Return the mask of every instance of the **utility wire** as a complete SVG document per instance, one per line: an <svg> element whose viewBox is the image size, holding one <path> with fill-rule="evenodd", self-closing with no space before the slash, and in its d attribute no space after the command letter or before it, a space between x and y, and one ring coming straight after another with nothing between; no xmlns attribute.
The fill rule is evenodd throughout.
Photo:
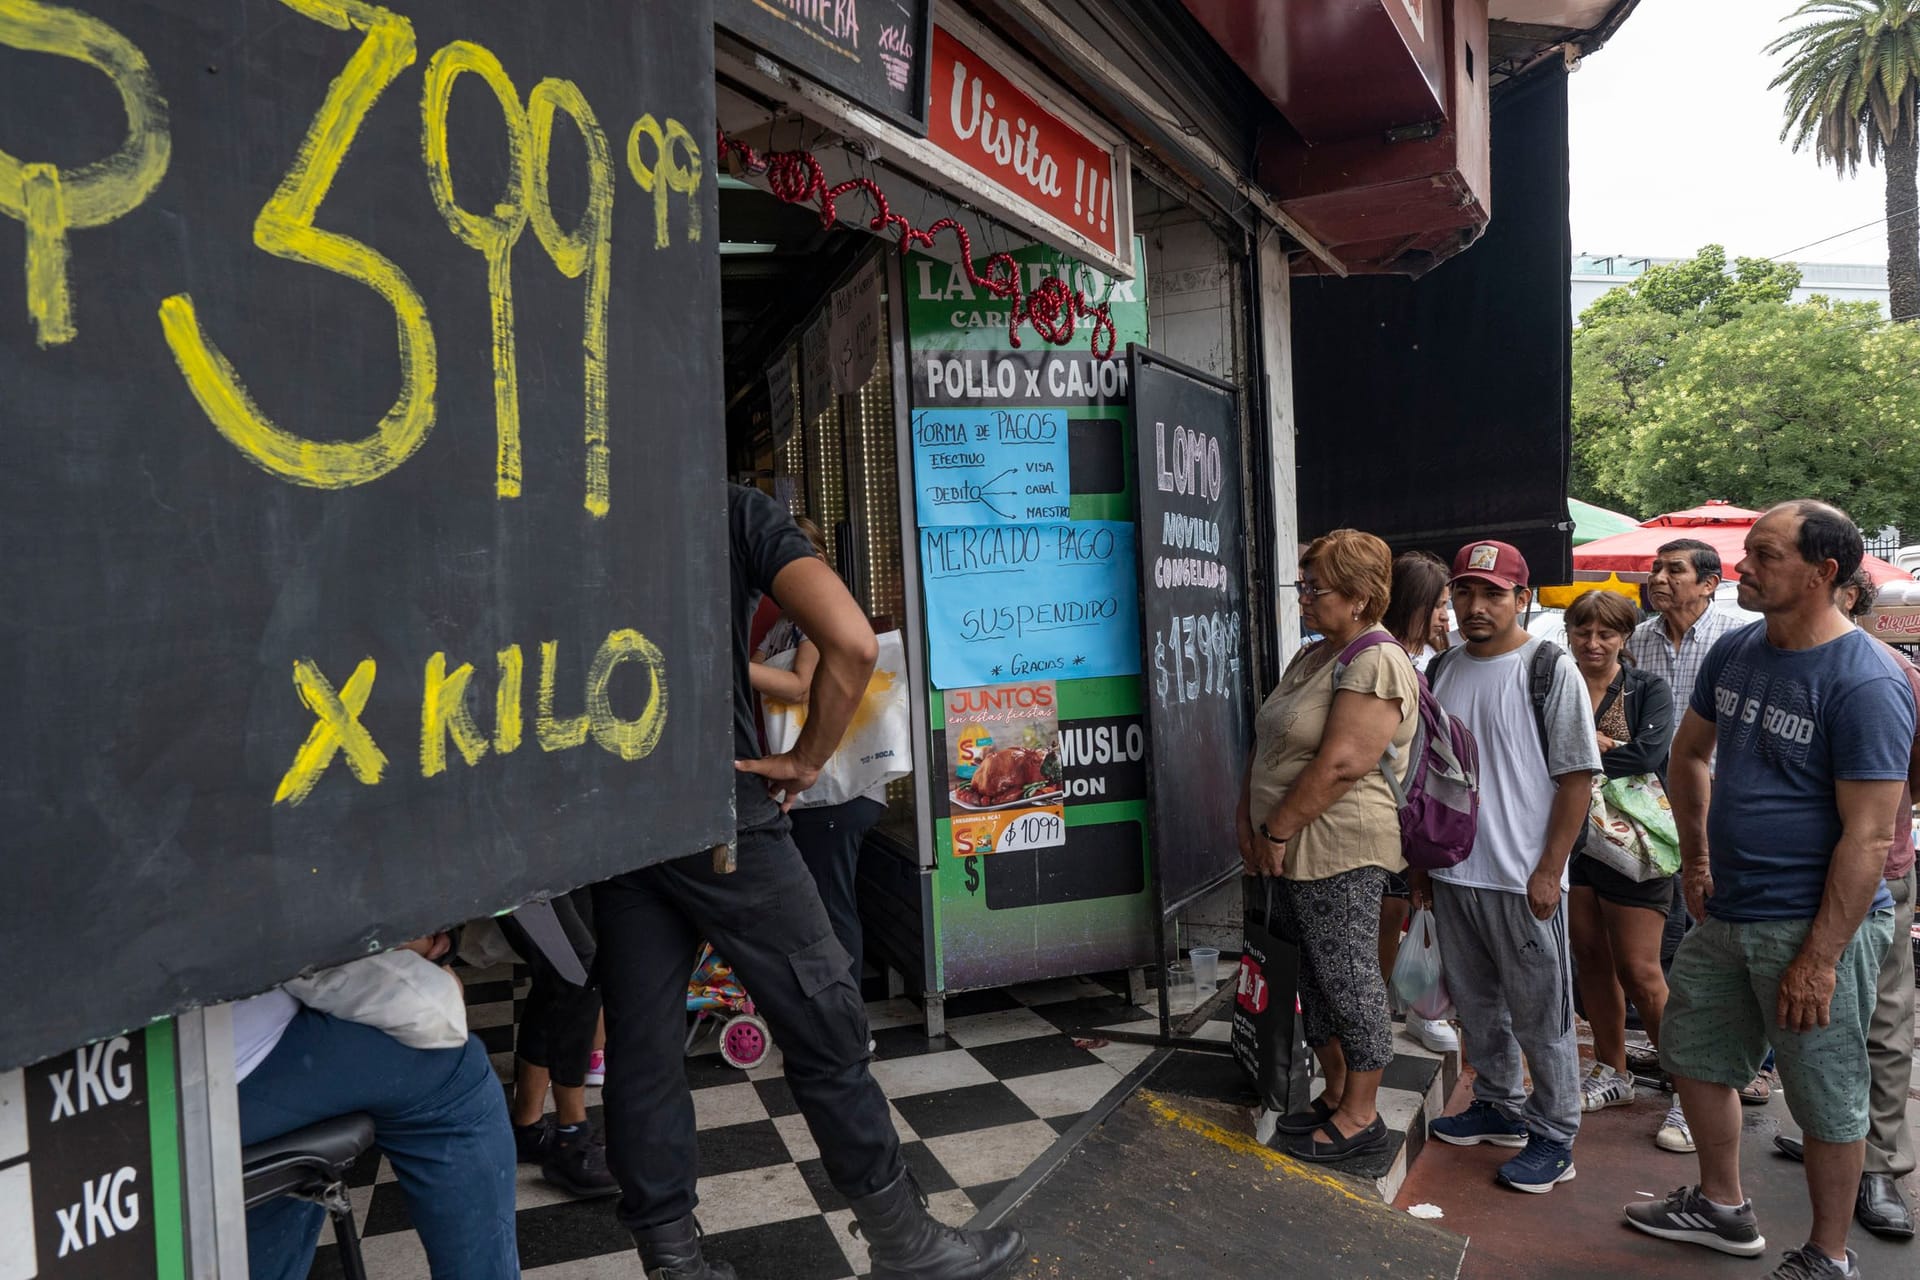
<svg viewBox="0 0 1920 1280"><path fill-rule="evenodd" d="M1914 213L1920 206L1901 211L1898 215L1885 215L1865 223L1770 256L1765 261L1777 261L1807 248L1814 247L1856 232L1876 226L1887 221L1894 216L1903 217Z"/></svg>

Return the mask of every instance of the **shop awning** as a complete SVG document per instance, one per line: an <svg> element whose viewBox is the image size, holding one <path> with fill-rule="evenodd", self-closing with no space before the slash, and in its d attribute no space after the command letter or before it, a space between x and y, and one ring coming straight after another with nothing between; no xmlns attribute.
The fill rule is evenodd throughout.
<svg viewBox="0 0 1920 1280"><path fill-rule="evenodd" d="M1330 0L1316 4L1250 4L1242 0L1184 0L1184 5L1284 119L1261 128L1256 146L1255 178L1287 214L1323 244L1346 272L1419 276L1476 242L1493 217L1489 176L1489 95L1557 57L1569 67L1599 47L1624 20L1638 0L1377 0ZM1298 270L1318 274L1323 265L1301 263Z"/></svg>
<svg viewBox="0 0 1920 1280"><path fill-rule="evenodd" d="M1651 559L1660 546L1682 537L1694 537L1714 547L1722 557L1724 578L1737 581L1736 563L1743 557L1746 533L1762 514L1716 501L1687 511L1658 516L1629 531L1577 546L1572 554L1576 579L1594 581L1615 573L1644 577ZM1875 584L1912 581L1911 575L1884 560L1869 555L1863 564Z"/></svg>
<svg viewBox="0 0 1920 1280"><path fill-rule="evenodd" d="M1574 546L1578 547L1602 538L1630 531L1639 527L1639 522L1630 516L1575 499L1568 498L1569 513L1573 522L1572 541Z"/></svg>
<svg viewBox="0 0 1920 1280"><path fill-rule="evenodd" d="M1681 511L1656 516L1642 523L1647 527L1669 528L1692 527L1711 525L1736 525L1744 527L1755 523L1763 513L1733 505L1723 500L1710 500L1704 504Z"/></svg>

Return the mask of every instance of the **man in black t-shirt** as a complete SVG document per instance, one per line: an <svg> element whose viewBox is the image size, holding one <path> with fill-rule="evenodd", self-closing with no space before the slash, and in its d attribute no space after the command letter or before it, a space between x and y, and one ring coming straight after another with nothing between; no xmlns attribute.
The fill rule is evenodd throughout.
<svg viewBox="0 0 1920 1280"><path fill-rule="evenodd" d="M619 1219L633 1232L647 1273L658 1280L732 1280L731 1266L703 1258L695 1220L696 1141L694 1111L684 1069L685 987L696 949L703 938L734 966L783 1051L786 1077L835 1188L848 1198L873 1259L873 1276L920 1280L984 1280L1005 1275L1024 1249L1016 1230L958 1231L935 1222L902 1162L886 1098L868 1071L868 1029L861 995L813 882L790 836L784 805L814 782L858 708L875 660L876 642L865 615L781 506L756 490L728 485L738 869L719 873L706 852L616 877L593 890L599 946L596 965L607 1017L605 1109L609 1164L622 1186ZM805 632L822 654L810 690L807 724L790 752L761 758L749 680L749 627L760 597L769 593Z"/></svg>

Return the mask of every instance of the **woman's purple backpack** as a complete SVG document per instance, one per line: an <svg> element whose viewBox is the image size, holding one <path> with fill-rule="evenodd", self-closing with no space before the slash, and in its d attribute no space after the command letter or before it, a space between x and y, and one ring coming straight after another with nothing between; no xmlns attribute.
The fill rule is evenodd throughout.
<svg viewBox="0 0 1920 1280"><path fill-rule="evenodd" d="M1428 871L1454 866L1469 856L1475 841L1479 805L1477 745L1465 725L1438 702L1424 677L1416 673L1419 686L1419 721L1409 749L1413 763L1404 787L1393 766L1398 754L1391 745L1381 761L1380 770L1397 803L1405 858L1412 869ZM1355 639L1338 655L1333 669L1336 689L1343 670L1362 652L1377 645L1398 643L1378 629Z"/></svg>

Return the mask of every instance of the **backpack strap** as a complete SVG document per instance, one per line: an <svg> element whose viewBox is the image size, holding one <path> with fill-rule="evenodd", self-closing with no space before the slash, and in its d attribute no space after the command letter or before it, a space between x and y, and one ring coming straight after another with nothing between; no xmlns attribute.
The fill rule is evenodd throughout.
<svg viewBox="0 0 1920 1280"><path fill-rule="evenodd" d="M1532 655L1529 668L1529 693L1543 756L1548 755L1548 737L1546 709L1559 659L1564 651L1552 642L1543 640Z"/></svg>
<svg viewBox="0 0 1920 1280"><path fill-rule="evenodd" d="M1369 649L1388 643L1398 643L1389 635L1380 629L1373 629L1350 642L1336 657L1332 666L1335 687L1337 688L1342 673L1359 656Z"/></svg>
<svg viewBox="0 0 1920 1280"><path fill-rule="evenodd" d="M1361 654L1369 649L1383 645L1399 643L1384 631L1375 629L1351 641L1337 656L1332 666L1334 687L1337 692L1342 672ZM1379 768L1395 800L1397 808L1404 808L1407 802L1407 788L1396 775L1393 766L1401 753L1390 741L1379 763ZM1414 745L1419 743L1418 724L1419 708L1416 700L1416 735ZM1420 674L1416 671L1416 681L1420 681Z"/></svg>
<svg viewBox="0 0 1920 1280"><path fill-rule="evenodd" d="M1424 674L1429 688L1433 688L1437 682L1437 677L1448 661L1461 646L1454 646L1445 650L1439 651L1429 660L1427 668Z"/></svg>

